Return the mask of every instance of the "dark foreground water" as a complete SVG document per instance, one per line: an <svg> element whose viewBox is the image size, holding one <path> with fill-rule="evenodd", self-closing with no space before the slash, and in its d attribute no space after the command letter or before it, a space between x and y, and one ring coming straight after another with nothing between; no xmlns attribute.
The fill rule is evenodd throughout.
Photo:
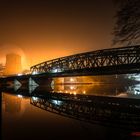
<svg viewBox="0 0 140 140"><path fill-rule="evenodd" d="M5 89L2 93L2 140L22 140L20 139L29 140L40 140L47 139L45 140L58 139L69 139L78 140L82 139L89 140L87 139L102 140L120 140L139 139L139 137L133 137L133 132L139 132L139 116L130 115L138 122L134 122L131 128L131 123L128 122L123 124L117 124L120 120L114 124L115 117L114 114L116 115L116 120L124 117L123 121L125 121L125 116L131 122L131 117L126 112L117 114L115 113L111 114L112 110L111 112L108 108L103 109L102 105L99 105L100 101L106 100L107 98L96 99L96 96L106 96L125 99L129 98L132 99L138 99L140 98L139 91L139 85L131 86L127 87L127 86L119 87L111 85L98 85L94 86L88 85L72 85L68 86L61 85L54 90L50 92L40 89L36 89L32 87L31 89L23 89L13 88ZM95 101L91 104L91 97L99 101ZM55 94L59 94L56 97ZM134 128L136 123L136 129ZM97 109L96 105L99 106ZM115 99L111 99L110 103L111 101ZM132 100L133 104L134 100ZM55 92L58 91L58 93Z"/></svg>

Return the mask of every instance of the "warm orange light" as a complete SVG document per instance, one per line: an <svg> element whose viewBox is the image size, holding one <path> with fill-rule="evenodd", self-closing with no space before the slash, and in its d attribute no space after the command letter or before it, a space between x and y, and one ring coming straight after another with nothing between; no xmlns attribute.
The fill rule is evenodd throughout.
<svg viewBox="0 0 140 140"><path fill-rule="evenodd" d="M70 89L73 90L74 88L74 86L70 86Z"/></svg>
<svg viewBox="0 0 140 140"><path fill-rule="evenodd" d="M86 94L86 91L84 89L83 94Z"/></svg>
<svg viewBox="0 0 140 140"><path fill-rule="evenodd" d="M69 79L71 80L69 81L74 82L74 79L72 78Z"/></svg>

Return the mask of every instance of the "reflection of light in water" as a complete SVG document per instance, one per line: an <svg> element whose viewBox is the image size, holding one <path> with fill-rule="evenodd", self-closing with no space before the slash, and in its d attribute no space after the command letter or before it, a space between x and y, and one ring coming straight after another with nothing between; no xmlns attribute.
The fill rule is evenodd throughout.
<svg viewBox="0 0 140 140"><path fill-rule="evenodd" d="M29 99L24 98L21 94L16 95L12 95L5 93L3 93L4 100L5 104L2 104L3 108L3 112L6 117L7 118L11 119L11 118L15 119L16 118L18 119L19 118L23 115L27 104L29 104Z"/></svg>
<svg viewBox="0 0 140 140"><path fill-rule="evenodd" d="M75 85L66 85L64 89L61 88L61 86L57 87L57 89L53 90L58 93L63 93L76 94L85 94L88 92L84 89L86 88L88 87L86 87L82 85L83 86L79 85L81 86ZM61 89L61 90L60 91L60 89Z"/></svg>
<svg viewBox="0 0 140 140"><path fill-rule="evenodd" d="M70 89L73 90L76 88L74 86L70 86Z"/></svg>
<svg viewBox="0 0 140 140"><path fill-rule="evenodd" d="M72 90L76 89L76 86L70 86L71 91Z"/></svg>
<svg viewBox="0 0 140 140"><path fill-rule="evenodd" d="M84 89L83 94L86 94L86 91Z"/></svg>
<svg viewBox="0 0 140 140"><path fill-rule="evenodd" d="M72 78L69 79L71 80L69 81L74 82L74 79Z"/></svg>
<svg viewBox="0 0 140 140"><path fill-rule="evenodd" d="M77 78L75 77L66 77L65 79L64 77L64 82L67 83L73 83L77 82Z"/></svg>

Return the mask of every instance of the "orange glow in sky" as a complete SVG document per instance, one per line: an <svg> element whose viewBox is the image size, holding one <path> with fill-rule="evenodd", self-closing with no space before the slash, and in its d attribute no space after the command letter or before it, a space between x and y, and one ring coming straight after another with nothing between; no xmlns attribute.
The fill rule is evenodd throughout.
<svg viewBox="0 0 140 140"><path fill-rule="evenodd" d="M78 2L74 1L64 2L58 1L54 2L48 1L39 1L37 2L29 0L28 4L23 0L19 1L15 0L16 2L12 3L11 1L7 0L8 2L3 1L0 5L0 19L1 17L0 28L1 33L0 36L0 63L5 63L5 55L10 52L19 53L22 57L22 64L23 69L29 69L29 67L38 63L52 59L77 53L85 52L100 49L112 47L111 44L112 35L111 34L114 23L113 17L114 15L114 8L112 0L108 0L104 4L102 0L96 0L92 2L91 0L84 2L82 1Z"/></svg>

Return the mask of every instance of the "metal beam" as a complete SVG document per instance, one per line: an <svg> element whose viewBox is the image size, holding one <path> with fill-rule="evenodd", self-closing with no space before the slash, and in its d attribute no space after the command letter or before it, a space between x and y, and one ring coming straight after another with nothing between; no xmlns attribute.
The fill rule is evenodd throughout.
<svg viewBox="0 0 140 140"><path fill-rule="evenodd" d="M37 74L46 73L57 75L64 73L62 74L68 74L68 76L71 72L71 74L76 73L79 75L83 75L87 74L88 75L107 74L112 73L110 74L130 73L135 73L140 72L140 46L129 46L131 47L114 48L110 49L100 50L89 52L77 54L65 57L63 57L47 61L41 63L33 66L30 69L32 74L35 73Z"/></svg>

